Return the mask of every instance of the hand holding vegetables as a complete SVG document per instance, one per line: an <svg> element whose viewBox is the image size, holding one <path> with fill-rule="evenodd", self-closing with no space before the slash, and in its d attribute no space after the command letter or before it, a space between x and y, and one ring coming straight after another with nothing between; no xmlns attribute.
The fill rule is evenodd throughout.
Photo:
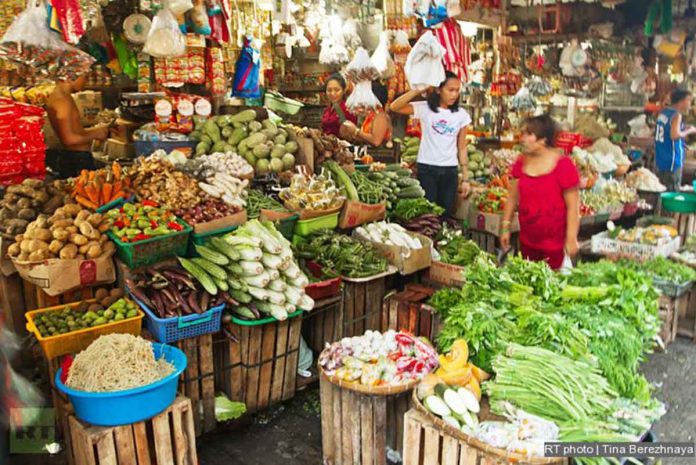
<svg viewBox="0 0 696 465"><path fill-rule="evenodd" d="M153 237L166 235L175 232L182 231L185 227L178 222L176 216L170 211L164 208L160 207L154 202L148 201L136 204L130 203L126 203L119 209L113 209L107 212L107 217L113 220L113 226L110 231L122 242L136 242L152 238Z"/></svg>
<svg viewBox="0 0 696 465"><path fill-rule="evenodd" d="M41 215L34 221L28 225L25 232L15 237L16 242L9 247L8 254L21 262L28 261L32 262L58 258L63 259L93 259L112 254L115 250L114 244L109 241L105 233L111 226L111 220L100 214L83 209L77 204L68 204L56 210L52 216Z"/></svg>

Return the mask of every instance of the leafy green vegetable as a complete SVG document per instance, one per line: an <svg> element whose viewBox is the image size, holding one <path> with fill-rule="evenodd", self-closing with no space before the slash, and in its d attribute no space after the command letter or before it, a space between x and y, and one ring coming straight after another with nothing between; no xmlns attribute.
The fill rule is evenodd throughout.
<svg viewBox="0 0 696 465"><path fill-rule="evenodd" d="M393 213L397 217L406 220L410 220L425 214L432 214L441 215L444 213L444 209L438 205L431 202L423 198L403 198L398 201Z"/></svg>
<svg viewBox="0 0 696 465"><path fill-rule="evenodd" d="M438 242L437 247L442 262L459 266L468 266L480 255L484 253L475 242L467 239L460 235L455 235L450 238L444 239Z"/></svg>
<svg viewBox="0 0 696 465"><path fill-rule="evenodd" d="M650 271L655 278L675 284L681 284L696 280L696 271L690 267L673 261L663 257L657 257L644 264L644 268Z"/></svg>

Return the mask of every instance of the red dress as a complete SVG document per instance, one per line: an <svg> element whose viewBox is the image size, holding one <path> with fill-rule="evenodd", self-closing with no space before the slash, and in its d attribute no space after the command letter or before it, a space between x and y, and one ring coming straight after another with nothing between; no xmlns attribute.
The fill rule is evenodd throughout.
<svg viewBox="0 0 696 465"><path fill-rule="evenodd" d="M556 166L550 173L539 176L532 176L525 174L523 169L524 157L520 156L512 167L512 176L518 180L518 207L520 227L520 241L522 254L525 258L536 261L548 261L550 266L554 269L559 269L563 261L567 221L567 209L564 197L565 191L579 187L579 174L572 160L567 155L560 158Z"/></svg>
<svg viewBox="0 0 696 465"><path fill-rule="evenodd" d="M331 104L325 108L322 116L321 127L322 131L326 134L338 136L341 123L339 116ZM341 102L340 106L347 120L357 124L357 117L351 113L347 109L345 100Z"/></svg>

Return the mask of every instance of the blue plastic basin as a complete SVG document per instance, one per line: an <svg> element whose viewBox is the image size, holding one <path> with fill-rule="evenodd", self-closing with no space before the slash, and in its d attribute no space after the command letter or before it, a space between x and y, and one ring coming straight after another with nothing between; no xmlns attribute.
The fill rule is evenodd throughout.
<svg viewBox="0 0 696 465"><path fill-rule="evenodd" d="M158 343L152 343L154 355L158 359L163 355L166 360L174 365L175 371L167 377L147 386L120 391L99 393L88 392L71 389L61 382L62 369L58 370L55 380L56 386L59 390L67 395L74 408L75 416L79 419L90 424L98 426L119 426L144 421L157 415L170 406L176 398L178 379L187 366L187 359L185 354L178 348Z"/></svg>

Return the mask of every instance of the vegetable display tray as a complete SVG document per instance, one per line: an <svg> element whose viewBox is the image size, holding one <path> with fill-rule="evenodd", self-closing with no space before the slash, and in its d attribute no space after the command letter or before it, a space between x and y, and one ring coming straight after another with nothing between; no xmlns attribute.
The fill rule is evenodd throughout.
<svg viewBox="0 0 696 465"><path fill-rule="evenodd" d="M153 353L156 359L164 358L174 366L174 371L166 377L148 385L121 391L109 392L88 392L71 389L61 382L63 368L56 373L55 384L57 389L67 395L74 409L77 418L92 425L101 426L113 426L128 425L149 419L157 415L169 407L175 401L179 377L187 365L187 357L182 351L175 347L156 343L152 343Z"/></svg>
<svg viewBox="0 0 696 465"><path fill-rule="evenodd" d="M310 219L297 221L294 230L294 235L307 236L317 231L324 229L335 229L338 225L340 211L331 214Z"/></svg>
<svg viewBox="0 0 696 465"><path fill-rule="evenodd" d="M108 237L116 244L116 256L127 265L131 269L149 265L175 256L182 256L186 254L188 245L189 236L192 231L192 227L178 218L176 222L185 228L181 231L176 231L167 235L159 236L132 243L124 243L111 231L107 231Z"/></svg>
<svg viewBox="0 0 696 465"><path fill-rule="evenodd" d="M660 290L663 295L675 298L680 296L684 294L690 290L693 283L692 281L688 281L684 283L677 284L657 278L653 278L653 282L654 286Z"/></svg>
<svg viewBox="0 0 696 465"><path fill-rule="evenodd" d="M159 342L166 343L172 343L181 340L220 331L222 314L225 304L219 305L199 314L194 314L177 317L164 318L160 318L140 300L133 298L146 314L145 327Z"/></svg>
<svg viewBox="0 0 696 465"><path fill-rule="evenodd" d="M658 245L653 245L620 241L610 238L607 231L592 236L591 243L591 247L592 253L597 254L615 255L639 259L648 259L660 256L667 257L678 251L681 241L679 235L670 240Z"/></svg>
<svg viewBox="0 0 696 465"><path fill-rule="evenodd" d="M137 336L141 335L141 327L144 313L138 309L138 316L94 327L86 328L60 335L43 337L40 333L35 323L36 316L45 313L79 305L80 301L74 303L66 304L30 311L25 314L27 331L35 335L42 349L47 361L63 355L77 353L85 349L95 340L103 335L117 333L132 334ZM95 302L92 298L88 303Z"/></svg>

